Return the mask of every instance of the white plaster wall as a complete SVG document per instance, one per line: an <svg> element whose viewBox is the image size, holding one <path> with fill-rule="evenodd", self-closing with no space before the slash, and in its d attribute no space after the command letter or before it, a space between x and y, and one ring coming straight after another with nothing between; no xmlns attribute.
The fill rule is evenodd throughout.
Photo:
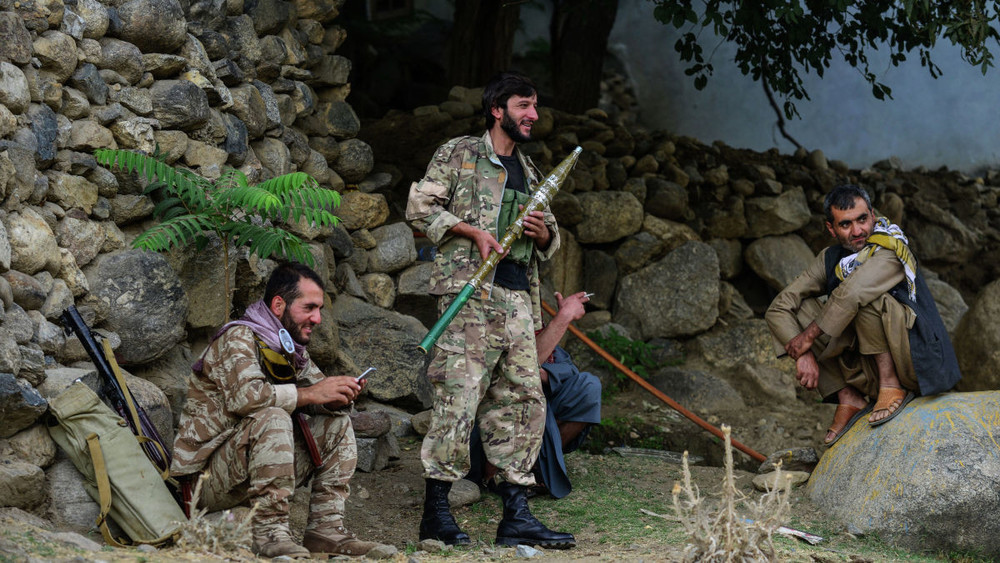
<svg viewBox="0 0 1000 563"><path fill-rule="evenodd" d="M905 168L943 166L969 172L1000 167L1000 68L991 69L986 76L960 59L958 50L942 39L932 55L945 74L934 80L915 55L899 67L891 67L887 56L871 53L872 68L893 91L893 100L877 101L860 73L836 57L821 79L814 73L804 75L805 86L812 99L796 103L802 118L787 120L786 130L807 149L822 149L828 159L839 159L858 169L891 156L901 157ZM784 153L794 152L794 146L779 135L775 116L759 84L742 75L733 63L734 47L720 40L710 60L716 68L705 90L696 91L673 47L679 35L672 26L662 25L652 17L653 3L648 0L622 0L608 47L624 62L636 87L643 122L647 127L688 135L708 143L719 139L731 146L761 151L776 147ZM547 37L550 8L547 2L532 2L521 5L521 22L514 49L523 49L530 37ZM415 0L415 6L443 18L449 18L454 7L449 0ZM705 42L706 51L711 53L711 43Z"/></svg>
<svg viewBox="0 0 1000 563"><path fill-rule="evenodd" d="M887 63L888 57L872 56L872 68L893 91L893 99L882 102L874 98L868 85L859 72L836 58L822 79L813 74L805 75L805 86L812 99L796 103L802 119L787 120L786 130L808 149L821 148L828 158L844 160L853 167L863 167L889 156L899 156L907 168L923 165L934 169L942 165L970 172L1000 165L1000 110L1000 69L993 68L986 76L960 59L958 51L942 40L932 55L945 74L936 80L932 78L915 56L896 68ZM716 71L705 90L696 91L673 48L679 33L652 18L653 4L646 0L621 0L610 47L627 64L638 93L643 123L652 128L665 129L709 142L720 139L731 146L763 150L776 146L783 152L794 152L794 146L780 136L760 84L742 75L732 62L735 48L721 41L711 58Z"/></svg>

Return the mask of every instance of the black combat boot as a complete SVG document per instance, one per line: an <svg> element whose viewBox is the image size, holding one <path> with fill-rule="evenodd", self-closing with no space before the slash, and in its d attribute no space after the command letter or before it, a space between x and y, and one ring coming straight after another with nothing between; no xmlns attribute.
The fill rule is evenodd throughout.
<svg viewBox="0 0 1000 563"><path fill-rule="evenodd" d="M501 482L495 488L503 503L503 518L498 527L496 544L510 546L522 545L537 546L558 549L567 549L575 546L575 539L572 534L552 531L545 526L532 515L528 506L525 487L507 482Z"/></svg>
<svg viewBox="0 0 1000 563"><path fill-rule="evenodd" d="M448 495L452 486L451 482L432 479L426 479L426 486L424 510L420 525L419 540L432 539L440 540L448 545L466 545L471 543L470 537L459 528L450 510Z"/></svg>

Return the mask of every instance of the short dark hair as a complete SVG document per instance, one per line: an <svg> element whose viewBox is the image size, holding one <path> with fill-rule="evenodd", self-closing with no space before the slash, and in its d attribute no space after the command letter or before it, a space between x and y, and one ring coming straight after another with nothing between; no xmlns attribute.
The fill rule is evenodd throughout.
<svg viewBox="0 0 1000 563"><path fill-rule="evenodd" d="M827 195L824 202L824 213L828 222L833 223L832 206L841 209L852 209L857 198L862 198L865 202L869 210L873 210L870 195L865 189L853 184L842 184L834 187Z"/></svg>
<svg viewBox="0 0 1000 563"><path fill-rule="evenodd" d="M323 281L316 272L304 264L293 262L282 262L272 273L265 288L264 297L265 306L270 306L275 296L281 296L286 303L290 304L301 295L299 288L300 279L306 278L316 283L325 292Z"/></svg>
<svg viewBox="0 0 1000 563"><path fill-rule="evenodd" d="M510 71L503 71L494 75L488 82L484 88L482 98L482 110L485 120L486 129L492 129L495 119L491 112L494 107L506 109L507 102L512 95L527 97L537 94L537 88L531 79L521 73Z"/></svg>

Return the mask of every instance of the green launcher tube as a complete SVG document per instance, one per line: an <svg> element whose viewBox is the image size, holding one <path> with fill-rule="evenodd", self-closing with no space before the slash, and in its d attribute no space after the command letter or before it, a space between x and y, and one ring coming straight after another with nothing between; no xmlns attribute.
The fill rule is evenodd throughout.
<svg viewBox="0 0 1000 563"><path fill-rule="evenodd" d="M430 330L418 346L419 350L426 354L434 345L443 332L469 299L476 289L475 285L468 283L460 292L456 298L445 312Z"/></svg>

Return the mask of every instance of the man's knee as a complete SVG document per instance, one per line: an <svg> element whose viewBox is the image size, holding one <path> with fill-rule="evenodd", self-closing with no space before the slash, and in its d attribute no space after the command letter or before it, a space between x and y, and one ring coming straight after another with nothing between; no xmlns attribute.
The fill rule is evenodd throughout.
<svg viewBox="0 0 1000 563"><path fill-rule="evenodd" d="M291 414L278 407L268 407L251 413L247 417L250 421L250 434L256 441L266 436L274 437L279 436L286 436L291 437L293 428Z"/></svg>

